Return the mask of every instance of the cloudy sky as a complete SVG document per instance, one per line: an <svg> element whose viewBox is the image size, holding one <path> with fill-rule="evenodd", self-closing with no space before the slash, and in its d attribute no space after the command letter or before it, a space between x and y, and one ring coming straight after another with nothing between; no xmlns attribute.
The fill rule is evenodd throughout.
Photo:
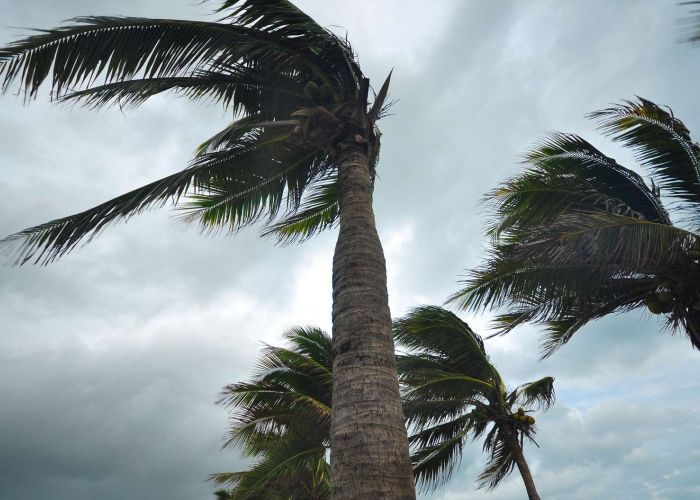
<svg viewBox="0 0 700 500"><path fill-rule="evenodd" d="M0 268L0 500L170 499L203 500L212 497L208 473L238 469L244 463L234 450L219 450L227 416L214 402L222 385L247 378L262 342L275 343L290 324L314 324L330 329L330 271L335 232L300 246L279 248L250 229L234 237L205 237L162 209L113 227L92 243L48 267ZM584 114L637 94L669 106L700 138L700 50L677 43L679 9L665 0L563 2L448 0L383 0L376 2L301 0L297 3L321 23L350 36L364 69L377 86L393 67L394 115L383 120L383 148L375 199L376 215L387 256L392 313L399 316L415 304L439 304L454 290L464 269L477 265L484 246L481 195L519 170L518 157L549 130L577 132L608 154L631 167L631 157L598 135ZM540 448L525 449L543 499L688 499L700 497L700 357L683 337L660 333L657 320L635 313L593 323L548 361L538 362L537 328L525 328L486 344L494 360L512 386L546 375L556 376L557 405L538 419ZM125 115L116 108L98 112L49 104L46 91L27 107L12 93L0 97L0 236L82 209L184 167L197 144L224 125L228 117L219 109L164 95ZM1 0L0 5L0 44L27 32L13 27L49 28L72 16L109 14L204 19L215 4L191 0ZM491 495L472 489L484 459L477 444L466 449L460 468L446 487L423 497L432 499L525 498L522 483L516 473ZM463 316L476 329L486 333L489 316Z"/></svg>

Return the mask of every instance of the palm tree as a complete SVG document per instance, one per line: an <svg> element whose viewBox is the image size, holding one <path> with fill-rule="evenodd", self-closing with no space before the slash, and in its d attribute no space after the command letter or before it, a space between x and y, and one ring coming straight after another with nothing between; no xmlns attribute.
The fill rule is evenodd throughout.
<svg viewBox="0 0 700 500"><path fill-rule="evenodd" d="M370 85L346 40L323 28L287 0L221 0L219 23L123 17L82 17L65 26L41 32L0 49L0 78L6 92L16 80L27 99L35 97L43 81L50 80L52 98L97 107L106 105L137 106L152 96L169 90L192 99L215 101L231 112L233 122L203 143L188 168L129 192L83 212L26 229L2 240L16 250L17 263L49 263L75 248L78 243L99 233L109 224L172 201L181 208L183 217L209 230L226 228L232 232L262 220L264 232L284 242L302 241L322 230L340 225L333 263L333 335L335 352L332 473L334 498L413 498L415 494L395 364L383 250L376 229L371 198L381 137L376 124L387 108L388 77L370 105Z"/></svg>
<svg viewBox="0 0 700 500"><path fill-rule="evenodd" d="M292 348L266 347L258 362L258 372L250 382L238 383L226 386L218 403L232 410L233 422L225 446L239 445L247 455L259 459L251 468L243 472L214 474L212 478L218 483L230 487L230 491L220 490L231 500L275 499L280 500L321 500L330 498L330 467L326 460L326 452L330 444L330 432L333 360L331 338L320 329L295 327L289 330L284 336L292 344Z"/></svg>
<svg viewBox="0 0 700 500"><path fill-rule="evenodd" d="M483 449L490 457L478 480L478 486L493 490L517 465L530 499L539 499L532 476L523 453L524 439L534 442L535 420L529 413L547 409L553 404L555 397L552 377L548 377L508 390L500 374L487 355L481 337L472 331L468 325L453 313L437 306L423 306L414 309L402 318L394 321L394 332L397 345L407 350L406 354L397 356L400 378L405 387L403 398L407 423L414 432L409 438L413 451L412 457L416 481L426 490L434 489L448 481L461 458L461 453L467 439L484 439Z"/></svg>
<svg viewBox="0 0 700 500"><path fill-rule="evenodd" d="M668 328L686 333L695 349L700 347L700 148L692 140L688 130L672 112L641 98L588 115L598 121L603 132L630 149L652 178L649 186L638 174L604 155L577 135L556 133L525 156L526 171L507 181L487 196L493 208L493 220L488 232L492 239L491 250L483 265L470 273L464 287L451 298L463 309L506 308L495 320L502 334L528 321L547 325L542 354L546 357L567 342L587 322L610 314L645 307L652 313L664 315ZM673 202L663 205L661 192Z"/></svg>

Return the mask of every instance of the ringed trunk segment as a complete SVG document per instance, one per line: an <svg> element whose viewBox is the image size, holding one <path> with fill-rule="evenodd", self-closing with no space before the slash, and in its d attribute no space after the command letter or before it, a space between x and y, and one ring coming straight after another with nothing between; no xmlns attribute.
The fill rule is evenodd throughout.
<svg viewBox="0 0 700 500"><path fill-rule="evenodd" d="M331 427L331 486L334 500L359 500L376 499L415 500L415 489L398 383L387 291L385 258L376 229L372 205L372 186L367 155L362 145L347 142L341 144L336 159L339 170L340 212L340 228L333 261L333 345L334 353L333 378L334 382Z"/></svg>

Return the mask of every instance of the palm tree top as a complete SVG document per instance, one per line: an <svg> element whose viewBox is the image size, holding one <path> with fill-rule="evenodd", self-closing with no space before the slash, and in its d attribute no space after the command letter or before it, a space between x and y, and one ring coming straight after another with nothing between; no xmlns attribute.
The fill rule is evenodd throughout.
<svg viewBox="0 0 700 500"><path fill-rule="evenodd" d="M413 451L414 472L417 481L425 491L434 489L446 483L460 462L462 450L467 440L484 438L483 448L489 455L489 459L477 482L479 487L493 489L511 472L516 463L513 446L518 443L521 448L523 439L534 441L536 428L526 414L539 410L546 410L555 402L554 377L545 377L509 390L500 374L487 355L483 341L466 323L453 313L437 306L421 306L410 311L406 316L394 321L394 333L398 346L407 352L397 355L400 380L405 386L403 401L407 425L414 431L409 438Z"/></svg>
<svg viewBox="0 0 700 500"><path fill-rule="evenodd" d="M493 213L488 231L492 248L482 265L469 273L463 288L449 299L463 309L507 309L496 317L497 334L503 334L526 322L543 323L546 327L542 356L548 356L564 344L586 323L611 313L631 310L647 304L654 314L667 313L668 326L686 331L695 347L700 347L700 297L698 288L700 247L700 147L693 141L687 128L670 110L641 97L586 115L598 122L600 130L614 141L630 148L641 167L648 172L651 182L602 153L584 139L574 134L555 133L524 156L525 171L505 182L486 196Z"/></svg>
<svg viewBox="0 0 700 500"><path fill-rule="evenodd" d="M231 499L268 498L282 499L297 498L330 498L329 466L326 460L326 450L330 445L330 413L332 384L332 350L330 336L318 328L296 326L285 333L285 339L290 344L289 348L266 346L258 360L255 373L250 381L231 384L224 388L218 403L230 411L233 420L224 446L238 445L246 455L256 459L255 463L246 471L214 474L210 478L217 483L231 488Z"/></svg>
<svg viewBox="0 0 700 500"><path fill-rule="evenodd" d="M348 42L317 23L287 0L223 1L216 10L222 16L219 22L104 16L79 17L58 28L43 31L0 48L0 83L5 93L17 82L26 99L36 98L43 82L49 82L51 99L95 108L108 105L138 106L154 95L170 91L190 99L216 101L232 114L231 124L201 144L191 164L185 169L117 197L88 210L20 231L0 242L13 250L16 263L48 263L74 249L81 241L89 240L110 224L151 208L173 202L184 220L198 222L205 231L227 229L232 232L262 220L264 233L284 242L302 241L338 222L336 146L346 140L367 148L374 176L379 147L379 134L375 124L386 110L389 78L369 105L371 88Z"/></svg>

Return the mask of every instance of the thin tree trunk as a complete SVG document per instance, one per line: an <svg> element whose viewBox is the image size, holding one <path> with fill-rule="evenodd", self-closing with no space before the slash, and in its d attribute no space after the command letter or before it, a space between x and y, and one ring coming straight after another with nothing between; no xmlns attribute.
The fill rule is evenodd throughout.
<svg viewBox="0 0 700 500"><path fill-rule="evenodd" d="M520 473L526 488L529 500L541 500L535 486L534 480L528 466L523 453L522 448L518 442L517 438L510 428L506 426L501 427L508 438L511 449L511 453Z"/></svg>
<svg viewBox="0 0 700 500"><path fill-rule="evenodd" d="M334 500L360 499L365 500L385 499L408 500L416 498L397 376L386 280L385 260L376 229L372 205L372 188L367 155L358 145L344 143L336 158L339 169L340 209L340 229L333 262L333 345L334 351L331 438L331 483Z"/></svg>

